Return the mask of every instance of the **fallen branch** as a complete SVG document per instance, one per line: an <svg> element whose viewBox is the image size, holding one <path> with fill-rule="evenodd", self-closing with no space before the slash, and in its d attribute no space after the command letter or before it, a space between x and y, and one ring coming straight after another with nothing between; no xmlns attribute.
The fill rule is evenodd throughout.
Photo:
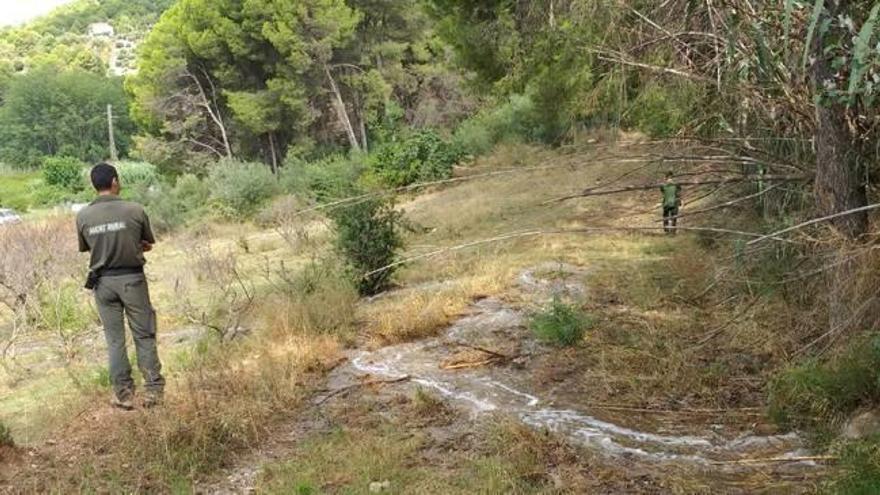
<svg viewBox="0 0 880 495"><path fill-rule="evenodd" d="M630 412L656 414L681 415L703 415L734 414L752 416L764 416L764 413L757 408L723 409L681 409L677 410L671 409L662 409L642 408L633 406L619 405L593 404L587 404L587 407L610 411Z"/></svg>
<svg viewBox="0 0 880 495"><path fill-rule="evenodd" d="M319 406L334 397L348 392L356 388L373 386L374 385L384 385L400 383L408 381L412 378L408 375L397 378L386 380L371 380L340 388L332 391L320 400L314 403L314 405Z"/></svg>
<svg viewBox="0 0 880 495"><path fill-rule="evenodd" d="M777 184L757 193L742 197L716 205L702 209L688 212L677 215L671 218L676 219L701 214L716 210L730 207L735 205L761 196L768 193L773 190L779 188L783 184ZM658 219L657 222L662 222L664 219Z"/></svg>
<svg viewBox="0 0 880 495"><path fill-rule="evenodd" d="M484 348L480 346L465 343L460 341L456 341L451 343L457 346L469 348L490 355L503 359L508 360L513 359L520 356L509 356L505 354L495 351Z"/></svg>
<svg viewBox="0 0 880 495"><path fill-rule="evenodd" d="M475 368L485 366L493 363L498 361L499 359L494 356L490 358L482 361L476 362L469 362L453 364L441 364L439 369L446 370L457 370L462 369Z"/></svg>
<svg viewBox="0 0 880 495"><path fill-rule="evenodd" d="M841 212L810 220L796 225L761 237L748 242L747 245L752 245L763 241L770 237L774 237L820 223L832 220L837 218L880 208L880 203L877 203Z"/></svg>
<svg viewBox="0 0 880 495"><path fill-rule="evenodd" d="M729 461L715 461L710 464L717 465L739 465L762 464L776 463L797 462L828 461L833 461L839 458L832 456L799 456L797 457L776 457L766 458L744 459Z"/></svg>
<svg viewBox="0 0 880 495"><path fill-rule="evenodd" d="M747 176L733 177L721 179L681 181L676 181L675 184L682 186L722 184L745 182L792 182L808 180L806 176L770 175L745 175ZM583 197L609 195L642 190L658 189L666 184L666 182L643 185L636 185L623 187L614 189L602 190L588 189L576 194L561 197L548 200L541 204L545 205Z"/></svg>
<svg viewBox="0 0 880 495"><path fill-rule="evenodd" d="M743 317L756 305L760 298L754 298L740 311L727 321L715 329L709 332L697 343L695 347L701 347L722 333L731 325Z"/></svg>
<svg viewBox="0 0 880 495"><path fill-rule="evenodd" d="M549 230L537 230L513 233L444 248L399 260L392 263L363 274L361 278L367 278L376 274L404 265L410 264L416 261L427 259L477 246L499 242L512 239L548 235L558 235L609 232L632 232L665 231L666 227L658 226L647 226L643 227L603 227ZM746 237L761 237L761 234L720 228L702 227L675 227L679 231L705 232ZM773 238L778 241L795 244L795 241L779 238Z"/></svg>

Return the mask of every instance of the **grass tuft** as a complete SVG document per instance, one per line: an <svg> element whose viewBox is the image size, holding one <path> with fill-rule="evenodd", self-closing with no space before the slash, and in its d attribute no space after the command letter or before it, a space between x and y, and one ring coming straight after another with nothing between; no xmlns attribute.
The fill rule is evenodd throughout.
<svg viewBox="0 0 880 495"><path fill-rule="evenodd" d="M880 399L880 334L867 338L859 339L838 355L825 362L814 359L790 368L777 376L770 384L770 417L783 427L811 430L818 435L817 441L829 437L846 418L863 405L875 403Z"/></svg>
<svg viewBox="0 0 880 495"><path fill-rule="evenodd" d="M15 445L14 438L13 440L11 429L7 426L4 423L0 422L0 447L14 447Z"/></svg>
<svg viewBox="0 0 880 495"><path fill-rule="evenodd" d="M549 307L532 315L529 325L533 332L540 340L564 347L574 346L581 341L585 332L592 324L590 317L579 308L571 304L566 303L555 297Z"/></svg>

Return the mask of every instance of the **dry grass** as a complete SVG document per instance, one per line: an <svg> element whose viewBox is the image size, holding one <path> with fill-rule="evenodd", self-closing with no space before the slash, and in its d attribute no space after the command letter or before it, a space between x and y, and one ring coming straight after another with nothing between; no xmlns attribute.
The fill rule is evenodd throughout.
<svg viewBox="0 0 880 495"><path fill-rule="evenodd" d="M260 443L272 434L273 426L294 414L317 379L340 361L342 348L338 337L330 333L316 334L295 307L297 301L269 298L257 314L263 315L254 323L264 330L249 338L224 344L208 337L178 359L179 373L171 377L165 407L156 411L116 412L95 405L106 401L106 391L86 396L79 404L81 417L91 417L90 422L74 421L53 436L61 441L48 450L45 462L15 473L3 472L4 477L12 475L16 486L26 491L66 491L74 485L85 491L167 491L187 485L196 477L214 471L232 460L230 454ZM68 464L64 460L75 456L81 462ZM324 306L322 310L331 314L336 308Z"/></svg>
<svg viewBox="0 0 880 495"><path fill-rule="evenodd" d="M169 394L169 404L163 413L111 414L91 404L86 413L94 418L88 426L79 421L57 436L66 440L53 451L54 460L24 473L21 486L47 490L166 491L189 488L193 478L228 464L230 455L265 440L275 424L296 413L314 381L338 362L343 347L358 341L377 346L432 336L450 324L479 297L496 296L521 305L529 299L517 290L517 275L524 269L552 260L588 268L586 308L597 322L576 350L546 356L534 378L537 387L552 383L579 398L646 406L750 406L762 404L764 379L793 345L783 332L768 332L766 324L784 324L785 305L772 298L753 305L743 298L725 301L714 295L697 299L716 268L705 246L693 236L611 234L543 236L487 245L406 265L397 276L401 289L361 302L325 261L311 259L326 246L326 231L319 226L289 225L269 233L250 226L212 225L196 241L235 253L242 269L252 274L261 298L251 317L252 337L230 344L201 344L183 358ZM262 487L268 492L289 493L301 487L337 492L364 493L370 481L389 479L400 491L418 493L540 493L649 490L686 493L698 488L681 475L656 476L613 469L547 435L508 422L497 430L481 430L479 444L444 450L423 431L408 432L398 424L376 426L375 407L363 405L371 421L362 425L348 413L338 433L316 436L301 446L293 460L268 468ZM403 206L409 218L424 229L407 237L411 255L522 230L653 225L656 195L649 193L620 198L592 198L542 207L541 202L619 175L635 166L605 162L593 164L590 152L569 155L519 146L508 148L475 163L468 173L543 163L556 167L478 180L418 196ZM187 270L185 243L159 245L149 269L164 325L178 325L181 319L169 312L175 278ZM430 416L437 410L434 400L415 399L415 408ZM647 169L629 180L658 176L660 171ZM698 346L703 337L720 328L719 338ZM80 465L66 466L63 459L80 458Z"/></svg>

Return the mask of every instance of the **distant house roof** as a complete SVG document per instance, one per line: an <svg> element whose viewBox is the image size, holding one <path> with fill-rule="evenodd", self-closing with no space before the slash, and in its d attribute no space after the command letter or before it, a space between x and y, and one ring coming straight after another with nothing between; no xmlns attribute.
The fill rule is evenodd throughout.
<svg viewBox="0 0 880 495"><path fill-rule="evenodd" d="M94 23L88 26L88 31L89 35L94 36L113 36L115 32L114 28L110 24L101 22L103 23Z"/></svg>

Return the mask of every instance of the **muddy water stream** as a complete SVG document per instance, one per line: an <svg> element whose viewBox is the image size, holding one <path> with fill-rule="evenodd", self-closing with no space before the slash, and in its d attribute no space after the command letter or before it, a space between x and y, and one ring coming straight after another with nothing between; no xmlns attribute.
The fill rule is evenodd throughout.
<svg viewBox="0 0 880 495"><path fill-rule="evenodd" d="M525 327L525 313L500 300L489 297L474 304L471 314L462 318L439 337L355 354L344 373L384 379L406 377L419 386L432 390L475 415L498 412L516 417L524 423L539 429L548 429L574 442L588 447L608 456L652 463L679 463L708 469L729 471L749 469L750 463L741 464L734 462L740 459L774 458L779 471L809 470L810 461L778 462L784 459L795 459L807 456L797 435L760 436L748 431L729 429L722 425L687 424L687 420L678 418L678 423L649 423L637 414L611 417L603 410L590 410L588 398L578 397L536 382L529 368L529 357L548 352L548 348L536 342ZM583 278L584 271L575 267L555 265L555 267L540 267L523 273L519 279L520 288L532 301L542 302L559 293L579 295L585 292L584 285L570 280ZM441 364L453 362L463 349L504 350L506 356L522 356L502 364L449 369ZM557 279L561 271L568 275L561 281Z"/></svg>

